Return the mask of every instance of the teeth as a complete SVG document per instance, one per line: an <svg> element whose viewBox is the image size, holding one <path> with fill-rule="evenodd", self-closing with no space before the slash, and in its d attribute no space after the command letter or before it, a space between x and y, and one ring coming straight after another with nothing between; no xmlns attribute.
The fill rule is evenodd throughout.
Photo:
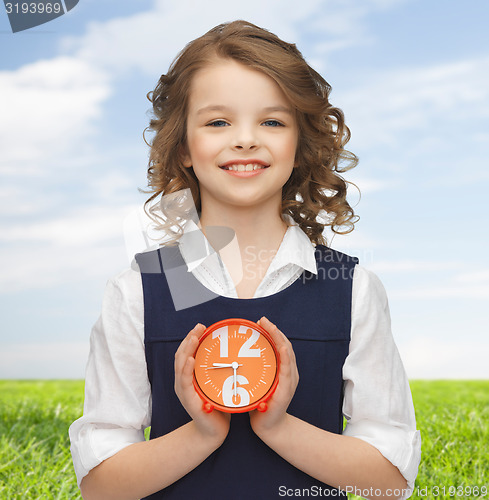
<svg viewBox="0 0 489 500"><path fill-rule="evenodd" d="M258 164L245 164L247 165L239 164L235 164L233 165L229 165L225 167L224 166L225 170L231 170L241 172L248 171L252 171L265 168L265 166Z"/></svg>

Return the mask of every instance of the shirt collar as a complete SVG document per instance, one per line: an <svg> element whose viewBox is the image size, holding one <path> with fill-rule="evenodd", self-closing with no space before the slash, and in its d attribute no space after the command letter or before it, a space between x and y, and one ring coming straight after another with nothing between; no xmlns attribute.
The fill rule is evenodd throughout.
<svg viewBox="0 0 489 500"><path fill-rule="evenodd" d="M289 225L281 244L271 264L268 272L272 272L279 269L284 266L290 264L294 264L314 274L317 274L317 264L315 256L315 248L309 238L290 216L284 214L283 218Z"/></svg>
<svg viewBox="0 0 489 500"><path fill-rule="evenodd" d="M315 255L315 248L308 237L289 215L283 215L284 219L289 225L281 244L277 252L268 269L267 274L276 271L289 264L294 264L314 274L317 274L317 265ZM179 245L181 253L186 263L188 272L191 272L198 267L203 265L206 260L216 256L216 252L212 247L205 236L196 223L192 220L188 220L185 224L183 230L183 234L179 241Z"/></svg>

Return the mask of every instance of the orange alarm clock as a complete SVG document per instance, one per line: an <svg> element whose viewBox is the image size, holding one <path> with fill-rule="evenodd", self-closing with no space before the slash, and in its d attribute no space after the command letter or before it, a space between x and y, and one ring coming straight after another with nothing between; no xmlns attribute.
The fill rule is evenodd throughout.
<svg viewBox="0 0 489 500"><path fill-rule="evenodd" d="M214 408L223 412L236 413L246 412L256 409L266 412L267 402L275 390L278 383L280 359L275 344L268 332L254 322L243 319L233 318L217 322L207 328L199 339L199 344L195 352L194 385L197 392L204 401L203 410L210 413Z"/></svg>

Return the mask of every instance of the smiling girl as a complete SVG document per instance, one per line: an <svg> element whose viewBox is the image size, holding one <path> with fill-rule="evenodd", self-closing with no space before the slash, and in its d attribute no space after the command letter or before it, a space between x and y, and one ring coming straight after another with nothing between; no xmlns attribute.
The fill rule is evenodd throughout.
<svg viewBox="0 0 489 500"><path fill-rule="evenodd" d="M387 301L383 287L375 275L358 265L358 260L328 248L322 234L326 225L336 232L350 232L357 217L346 200L346 181L338 174L355 165L357 159L343 148L350 137L340 110L329 104L329 84L307 64L295 46L243 20L218 26L186 46L159 82L151 97L155 116L150 125L155 132L147 177L153 193L149 201L189 188L200 217L198 230L208 237L213 226L232 228L238 243L236 252L215 253L195 265L188 257L192 250L182 237L193 229L189 221L176 231L172 243L151 254L160 257L167 252L189 271L190 288L212 290L214 298L179 311L174 306L165 269L157 273L125 271L109 282L101 316L92 332L90 357L87 369L84 415L69 428L75 469L84 499L166 498L177 499L271 499L290 494L321 492L322 496L346 496L345 491L368 492L368 497L407 498L412 491L420 458L420 445L409 385L391 333ZM205 412L192 383L195 349L206 326L231 316L258 321L273 337L281 356L280 379L266 412L239 413ZM145 442L143 429L151 425L151 439Z"/></svg>
<svg viewBox="0 0 489 500"><path fill-rule="evenodd" d="M244 273L243 279L235 286L239 298L252 298L263 277L263 269L260 273L246 258L245 249L278 249L288 226L281 216L282 188L291 175L295 164L298 134L295 112L278 85L266 75L232 60L217 59L203 68L194 76L190 89L187 122L187 150L183 156L183 165L192 170L198 180L202 210L200 221L202 227L223 226L239 229L237 233ZM232 259L223 263L229 268L233 267ZM268 264L259 259L261 268Z"/></svg>

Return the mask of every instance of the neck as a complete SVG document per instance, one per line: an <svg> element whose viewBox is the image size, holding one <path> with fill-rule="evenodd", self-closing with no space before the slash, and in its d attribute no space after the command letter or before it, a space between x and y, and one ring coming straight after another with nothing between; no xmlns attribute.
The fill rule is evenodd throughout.
<svg viewBox="0 0 489 500"><path fill-rule="evenodd" d="M206 226L222 226L231 228L235 233L240 250L242 254L253 249L253 251L268 250L277 250L287 229L287 225L282 218L277 204L269 204L269 206L263 205L259 207L218 207L214 206L202 211L200 222L204 235Z"/></svg>
<svg viewBox="0 0 489 500"><path fill-rule="evenodd" d="M236 292L240 298L248 298L253 297L257 287L262 280L273 258L280 246L288 226L282 218L280 212L281 200L273 199L256 206L244 206L228 205L222 206L218 203L202 204L202 210L200 222L202 230L214 248L221 248L213 242L206 230L207 226L222 226L230 228L235 232L235 238L226 247L218 250L222 260L236 287Z"/></svg>

